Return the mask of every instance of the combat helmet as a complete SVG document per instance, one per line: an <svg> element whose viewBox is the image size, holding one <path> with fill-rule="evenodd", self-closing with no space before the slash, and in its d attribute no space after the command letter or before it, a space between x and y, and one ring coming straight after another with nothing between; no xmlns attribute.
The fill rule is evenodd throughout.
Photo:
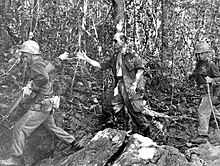
<svg viewBox="0 0 220 166"><path fill-rule="evenodd" d="M198 43L195 47L195 53L199 53L210 52L212 51L211 48L207 42L200 42L202 43Z"/></svg>
<svg viewBox="0 0 220 166"><path fill-rule="evenodd" d="M36 42L32 40L27 40L29 41L26 41L22 44L20 48L21 48L20 51L23 52L29 53L32 54L40 54L39 48L39 44Z"/></svg>

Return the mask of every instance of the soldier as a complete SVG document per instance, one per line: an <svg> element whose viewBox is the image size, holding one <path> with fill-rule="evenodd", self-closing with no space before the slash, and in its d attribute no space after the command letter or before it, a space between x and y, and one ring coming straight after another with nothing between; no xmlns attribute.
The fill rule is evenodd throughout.
<svg viewBox="0 0 220 166"><path fill-rule="evenodd" d="M149 127L150 125L147 120L145 116L142 112L144 108L143 107L143 92L145 83L143 77L144 67L141 59L138 55L131 51L127 51L127 37L123 33L119 32L114 35L114 51L115 55L111 57L109 61L101 63L90 58L84 53L77 53L78 58L86 61L92 65L103 70L110 68L112 69L114 76L115 82L113 96L111 103L115 112L119 112L123 107L136 125L141 131L144 136L149 136Z"/></svg>
<svg viewBox="0 0 220 166"><path fill-rule="evenodd" d="M209 84L211 94L212 102L213 105L218 105L219 103L218 98L220 90L220 74L218 66L212 61L208 58L211 53L212 55L212 50L208 43L206 42L201 42L196 45L195 50L195 54L197 61L196 66L194 70L192 75L189 77L193 78L194 77L197 84L201 91L202 95L202 97L200 105L198 109L198 115L199 121L198 134L196 138L191 139L191 142L200 144L201 143L206 143L208 139L209 120L213 109L209 98L207 83ZM216 117L220 120L220 114L218 110L214 109Z"/></svg>
<svg viewBox="0 0 220 166"><path fill-rule="evenodd" d="M28 84L23 88L23 96L29 96L32 102L29 109L19 120L13 127L12 150L11 157L5 160L0 160L0 165L24 165L23 152L26 137L30 135L34 130L42 124L53 133L60 139L70 145L76 150L80 149L83 147L77 143L76 144L75 138L59 127L55 125L53 114L51 114L54 107L59 108L59 96L53 96L54 91L53 88L52 81L49 74L57 67L62 64L62 60L69 58L67 53L62 54L52 62L45 61L40 55L39 46L36 42L32 40L28 40L23 43L20 50L22 58L27 62L29 75L28 73L29 80Z"/></svg>

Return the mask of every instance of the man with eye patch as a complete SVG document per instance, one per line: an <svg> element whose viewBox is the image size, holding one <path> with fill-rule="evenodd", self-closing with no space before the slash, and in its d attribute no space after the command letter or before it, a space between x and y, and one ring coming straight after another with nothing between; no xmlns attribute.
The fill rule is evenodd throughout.
<svg viewBox="0 0 220 166"><path fill-rule="evenodd" d="M145 86L145 81L143 77L144 70L144 66L141 58L137 54L133 52L128 50L127 37L121 32L119 32L114 35L113 41L114 47L114 55L106 62L101 63L88 57L85 53L77 53L78 58L86 61L93 66L101 69L102 70L111 69L113 73L115 82L114 87L112 94L107 100L110 100L111 105L116 113L122 110L128 113L129 117L139 130L136 131L130 128L131 132L137 132L145 136L149 136L150 132L150 124L144 114L142 113L144 109L143 98L143 94Z"/></svg>
<svg viewBox="0 0 220 166"><path fill-rule="evenodd" d="M199 144L206 143L208 140L208 136L209 122L212 111L212 105L217 108L215 110L214 108L216 118L220 120L220 113L218 109L218 107L220 103L218 97L219 97L220 89L220 74L218 66L213 62L214 61L209 60L209 55L212 54L212 50L208 43L206 42L201 42L196 45L195 50L195 54L197 63L192 75L189 77L194 78L202 95L200 106L199 105L198 112L199 123L198 130L198 135L194 138L190 140L192 141L190 142ZM212 103L211 105L209 97L207 84L209 84Z"/></svg>

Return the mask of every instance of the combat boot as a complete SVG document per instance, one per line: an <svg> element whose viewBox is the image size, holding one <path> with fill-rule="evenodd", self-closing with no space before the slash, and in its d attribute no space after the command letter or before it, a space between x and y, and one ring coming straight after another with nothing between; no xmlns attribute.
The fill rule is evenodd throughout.
<svg viewBox="0 0 220 166"><path fill-rule="evenodd" d="M85 147L79 143L78 143L75 141L74 140L71 144L71 149L69 150L73 151L77 151Z"/></svg>

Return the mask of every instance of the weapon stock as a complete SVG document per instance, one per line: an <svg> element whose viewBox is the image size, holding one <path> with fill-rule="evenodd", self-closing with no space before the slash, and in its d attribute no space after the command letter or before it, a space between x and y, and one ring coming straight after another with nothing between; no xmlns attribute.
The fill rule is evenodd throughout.
<svg viewBox="0 0 220 166"><path fill-rule="evenodd" d="M3 122L3 121L9 117L11 113L12 113L22 100L23 98L23 94L21 93L19 97L13 102L9 110L5 116L3 116L3 118L0 122L0 126Z"/></svg>

